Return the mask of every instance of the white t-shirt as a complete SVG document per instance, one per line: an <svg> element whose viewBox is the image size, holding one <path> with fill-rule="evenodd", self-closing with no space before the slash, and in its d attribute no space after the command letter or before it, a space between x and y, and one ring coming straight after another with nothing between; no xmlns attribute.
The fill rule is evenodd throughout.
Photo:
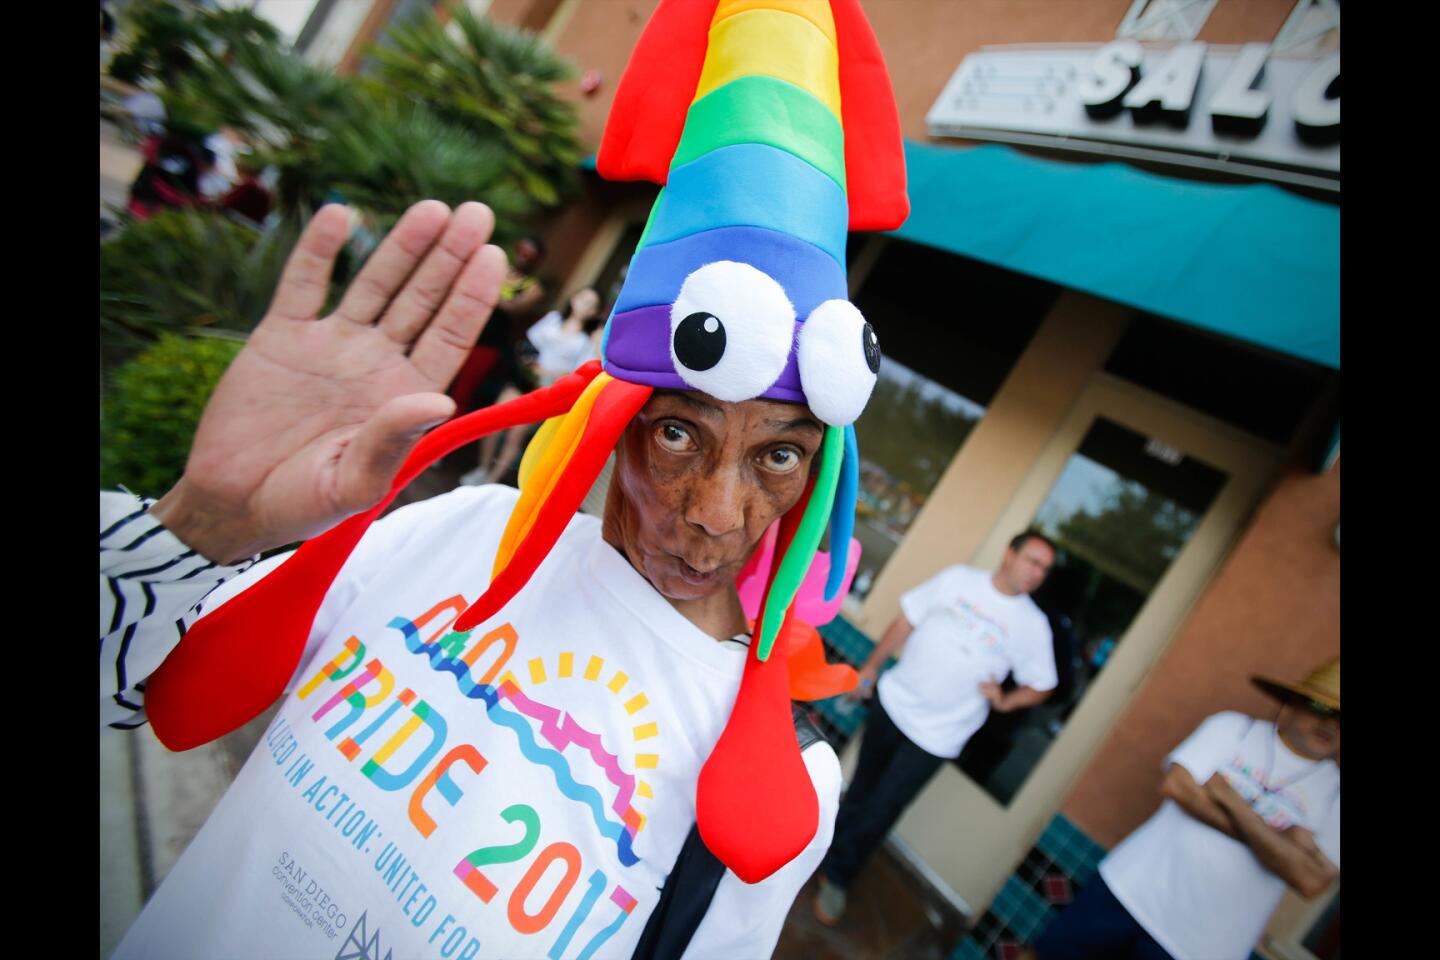
<svg viewBox="0 0 1440 960"><path fill-rule="evenodd" d="M630 957L693 821L697 775L726 723L744 666L744 647L714 641L680 615L601 537L597 519L578 515L524 590L500 614L465 635L448 627L487 583L490 561L518 491L491 486L463 489L398 510L369 531L327 596L289 693L263 741L121 943L118 958L324 958L343 953L377 958ZM802 753L820 798L820 829L808 849L769 879L752 887L727 872L686 957L762 957L774 950L788 907L829 846L840 786L839 759L823 742ZM276 563L276 557L219 588L211 599L232 596Z"/></svg>
<svg viewBox="0 0 1440 960"><path fill-rule="evenodd" d="M559 311L550 311L528 329L527 337L538 351L537 363L541 369L541 381L546 385L572 371L591 358L594 354L592 338L581 330L568 332L563 329L563 320Z"/></svg>
<svg viewBox="0 0 1440 960"><path fill-rule="evenodd" d="M235 161L238 150L235 143L222 133L213 133L205 139L205 146L212 151L215 158L213 169L201 177L198 185L202 194L210 198L217 198L229 190L238 181L239 176Z"/></svg>
<svg viewBox="0 0 1440 960"><path fill-rule="evenodd" d="M1166 800L1155 815L1117 846L1098 868L1106 883L1138 923L1178 960L1243 960L1248 957L1287 887L1281 878L1265 869L1246 845L1189 816L1175 801ZM1201 785L1218 771L1270 826L1282 830L1297 824L1315 833L1317 846L1338 866L1340 862L1340 771L1332 761L1310 761L1291 752L1278 738L1274 725L1233 711L1212 715L1167 758L1166 764L1179 763ZM1280 788L1267 794L1263 788L1280 784Z"/></svg>
<svg viewBox="0 0 1440 960"><path fill-rule="evenodd" d="M978 688L983 681L1001 682L1012 671L1017 684L1047 691L1058 685L1049 620L1028 595L1008 596L995 589L990 572L955 565L901 596L900 607L914 629L905 642L899 662L881 676L877 689L883 707L905 737L936 757L956 758L970 737L982 726L991 708Z"/></svg>

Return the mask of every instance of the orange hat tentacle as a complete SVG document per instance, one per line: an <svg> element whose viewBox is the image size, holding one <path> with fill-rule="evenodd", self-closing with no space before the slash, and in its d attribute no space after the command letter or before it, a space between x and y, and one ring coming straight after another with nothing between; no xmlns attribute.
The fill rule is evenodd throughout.
<svg viewBox="0 0 1440 960"><path fill-rule="evenodd" d="M600 370L599 362L591 362L545 388L501 405L485 408L447 422L424 436L403 464L388 493L378 504L309 540L275 570L190 628L156 671L147 679L146 710L157 737L171 750L185 750L207 743L243 725L270 707L283 692L303 654L311 624L337 574L365 532L404 487L432 463L457 448L492 433L555 416L571 408Z"/></svg>
<svg viewBox="0 0 1440 960"><path fill-rule="evenodd" d="M608 378L593 396L593 404L573 451L564 462L557 463L555 475L547 483L544 497L539 501L532 522L503 568L495 574L487 591L459 617L454 626L457 631L470 630L498 612L531 577L575 514L605 464L626 426L650 397L653 388ZM557 435L551 449L564 445Z"/></svg>

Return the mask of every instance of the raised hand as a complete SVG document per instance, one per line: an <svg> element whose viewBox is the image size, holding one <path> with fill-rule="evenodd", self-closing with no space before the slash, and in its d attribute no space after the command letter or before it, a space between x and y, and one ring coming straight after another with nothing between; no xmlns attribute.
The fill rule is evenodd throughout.
<svg viewBox="0 0 1440 960"><path fill-rule="evenodd" d="M482 203L465 203L454 211L431 199L409 209L360 271L333 313L320 318L335 258L347 239L351 223L349 210L334 204L317 212L292 252L270 308L218 385L199 424L184 476L151 512L189 546L212 561L229 563L269 548L309 538L381 500L410 449L426 431L454 414L454 402L444 393L488 320L507 269L503 252L488 243L494 216Z"/></svg>

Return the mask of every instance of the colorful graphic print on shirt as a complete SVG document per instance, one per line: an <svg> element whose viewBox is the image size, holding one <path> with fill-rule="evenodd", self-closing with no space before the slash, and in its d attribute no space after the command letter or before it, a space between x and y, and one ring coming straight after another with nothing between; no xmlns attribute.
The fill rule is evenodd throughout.
<svg viewBox="0 0 1440 960"><path fill-rule="evenodd" d="M1271 828L1282 831L1294 825L1310 823L1308 806L1303 795L1286 781L1303 786L1304 780L1298 780L1293 772L1284 776L1257 768L1237 752L1220 768L1220 772L1231 786ZM1272 789L1276 783L1282 784L1278 789Z"/></svg>
<svg viewBox="0 0 1440 960"><path fill-rule="evenodd" d="M946 611L957 618L961 627L959 635L962 647L968 654L978 655L982 652L975 647L983 647L984 654L994 652L997 645L1003 650L1008 643L1009 635L1003 621L987 613L967 598L958 598L946 606Z"/></svg>
<svg viewBox="0 0 1440 960"><path fill-rule="evenodd" d="M505 823L493 835L515 841L456 851L451 894L506 903L504 922L521 935L545 934L547 959L589 958L624 925L640 901L624 886L624 869L640 862L633 843L647 823L643 809L655 794L643 771L657 769L661 760L659 723L647 717L649 699L620 666L583 651L567 650L511 665L520 639L508 621L479 636L447 630L468 604L458 595L442 601L417 618L394 617L388 623L411 660L396 662L391 648L382 657L353 636L295 692L296 699L315 704L305 712L348 762L373 749L359 770L380 791L407 790L411 842L429 841L445 806L456 807L471 784L485 776L489 761L475 745L454 742L451 725L441 711L396 680L416 662L453 676L456 687L489 722L507 732L526 761L549 770L558 794L583 808L621 866L621 878L593 868L582 885L583 854L565 840L544 844L545 827L535 806L517 802L500 811ZM361 851L377 827L362 811L351 813L365 798L347 798L316 769L314 758L292 757L297 741L283 719L267 735L267 746L289 781L319 810ZM581 719L545 702L538 690L550 679L571 679L596 684L630 720L631 749L613 753ZM475 916L461 901L450 914L433 908L435 888L411 917L416 926L435 926L430 937L442 957L469 956L485 939L464 936L455 914ZM403 899L415 882L414 862L407 864L400 841L390 840L375 862L384 882ZM488 867L525 861L533 856L520 882L503 891L487 873ZM400 771L388 766L399 752L409 756L426 735L430 742Z"/></svg>

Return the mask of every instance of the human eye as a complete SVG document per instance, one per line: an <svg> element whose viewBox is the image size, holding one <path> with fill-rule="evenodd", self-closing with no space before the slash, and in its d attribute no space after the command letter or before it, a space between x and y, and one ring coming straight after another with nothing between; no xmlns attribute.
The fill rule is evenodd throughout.
<svg viewBox="0 0 1440 960"><path fill-rule="evenodd" d="M683 426L677 423L667 421L658 425L655 431L656 442L663 448L673 453L685 453L692 452L698 447L689 431Z"/></svg>
<svg viewBox="0 0 1440 960"><path fill-rule="evenodd" d="M780 447L766 451L762 457L762 466L770 472L780 474L787 474L794 471L800 465L802 458L800 453L792 447Z"/></svg>

